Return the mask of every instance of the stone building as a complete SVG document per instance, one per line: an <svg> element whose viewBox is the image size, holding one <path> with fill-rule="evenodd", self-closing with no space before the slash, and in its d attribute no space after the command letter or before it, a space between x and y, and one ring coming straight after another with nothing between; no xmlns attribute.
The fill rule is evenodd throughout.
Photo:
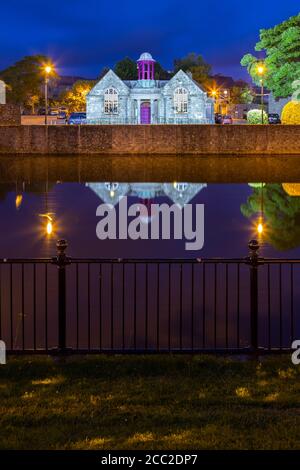
<svg viewBox="0 0 300 470"><path fill-rule="evenodd" d="M169 80L155 80L154 73L154 67L155 61L149 53L143 53L137 61L138 75L138 80L123 81L111 70L99 81L87 95L87 123L92 124L191 124L214 124L214 103L198 83L188 74L180 70Z"/></svg>
<svg viewBox="0 0 300 470"><path fill-rule="evenodd" d="M1 80L0 81L0 104L6 104L6 87L5 83Z"/></svg>

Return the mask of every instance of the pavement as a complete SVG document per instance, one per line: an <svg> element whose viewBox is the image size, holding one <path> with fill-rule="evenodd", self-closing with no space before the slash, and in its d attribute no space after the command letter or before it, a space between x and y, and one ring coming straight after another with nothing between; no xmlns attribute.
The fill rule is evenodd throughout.
<svg viewBox="0 0 300 470"><path fill-rule="evenodd" d="M21 118L21 124L24 125L45 125L45 116L39 115L22 115ZM65 120L62 119L58 119L54 116L48 116L48 125L62 125L66 124Z"/></svg>
<svg viewBox="0 0 300 470"><path fill-rule="evenodd" d="M45 116L35 115L23 115L21 118L21 123L24 125L44 125L45 123ZM54 116L48 116L48 125L65 125L66 121L62 119L58 119ZM233 124L238 125L246 124L247 122L246 120L242 119L233 119Z"/></svg>

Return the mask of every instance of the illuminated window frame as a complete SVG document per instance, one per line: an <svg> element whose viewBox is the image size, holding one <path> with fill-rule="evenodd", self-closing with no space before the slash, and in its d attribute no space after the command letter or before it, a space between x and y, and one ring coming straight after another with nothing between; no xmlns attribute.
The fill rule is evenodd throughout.
<svg viewBox="0 0 300 470"><path fill-rule="evenodd" d="M118 114L118 104L119 106L118 92L115 88L111 87L107 89L106 88L104 95L104 113L107 114Z"/></svg>
<svg viewBox="0 0 300 470"><path fill-rule="evenodd" d="M187 113L188 111L188 92L186 88L183 87L179 87L175 89L174 94L174 105L175 113L180 114Z"/></svg>

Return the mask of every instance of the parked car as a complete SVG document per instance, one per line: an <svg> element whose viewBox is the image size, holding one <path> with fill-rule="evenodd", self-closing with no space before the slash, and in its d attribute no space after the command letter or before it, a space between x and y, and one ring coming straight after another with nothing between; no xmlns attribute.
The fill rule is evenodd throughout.
<svg viewBox="0 0 300 470"><path fill-rule="evenodd" d="M222 124L222 115L219 113L215 113L215 124Z"/></svg>
<svg viewBox="0 0 300 470"><path fill-rule="evenodd" d="M233 122L232 116L230 115L225 115L223 116L222 117L222 124L232 124Z"/></svg>
<svg viewBox="0 0 300 470"><path fill-rule="evenodd" d="M67 115L66 111L60 111L57 117L57 119L61 119L65 120L67 119Z"/></svg>
<svg viewBox="0 0 300 470"><path fill-rule="evenodd" d="M59 109L57 108L50 108L49 113L48 111L49 116L58 116L59 114Z"/></svg>
<svg viewBox="0 0 300 470"><path fill-rule="evenodd" d="M78 125L85 124L86 122L86 113L80 112L74 112L73 114L72 112L68 120L68 124L71 125Z"/></svg>
<svg viewBox="0 0 300 470"><path fill-rule="evenodd" d="M269 124L281 124L281 120L279 114L275 113L270 113L272 114L268 114L268 120Z"/></svg>

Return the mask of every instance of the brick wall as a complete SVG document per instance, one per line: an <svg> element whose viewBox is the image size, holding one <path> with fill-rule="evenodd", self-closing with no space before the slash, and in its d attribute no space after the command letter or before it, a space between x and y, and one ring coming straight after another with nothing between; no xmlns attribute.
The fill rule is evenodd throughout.
<svg viewBox="0 0 300 470"><path fill-rule="evenodd" d="M21 118L20 107L15 105L7 104L0 104L0 126L21 125Z"/></svg>
<svg viewBox="0 0 300 470"><path fill-rule="evenodd" d="M0 154L48 154L52 155L85 154L123 155L127 154L142 155L150 154L155 155L183 155L194 154L211 155L220 154L243 155L251 154L256 155L289 154L300 155L300 126L260 125L231 125L227 126L207 125L179 125L127 126L116 125L91 126L0 126Z"/></svg>

